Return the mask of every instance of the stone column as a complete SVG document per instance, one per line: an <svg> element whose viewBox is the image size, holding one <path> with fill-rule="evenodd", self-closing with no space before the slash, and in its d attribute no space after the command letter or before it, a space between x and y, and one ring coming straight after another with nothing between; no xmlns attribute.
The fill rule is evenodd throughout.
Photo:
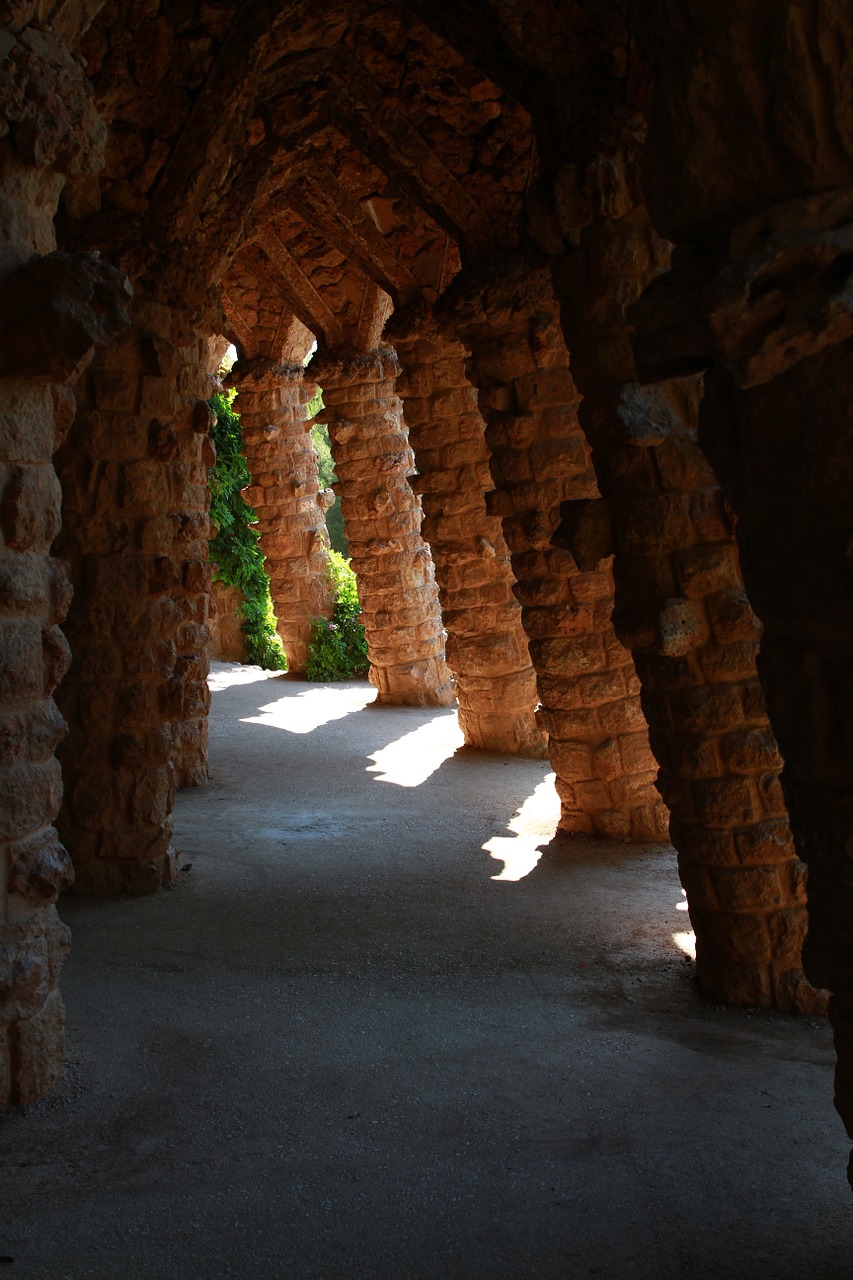
<svg viewBox="0 0 853 1280"><path fill-rule="evenodd" d="M755 665L760 629L743 589L731 516L697 441L697 415L703 387L695 376L665 379L653 388L638 387L626 308L668 261L666 246L655 237L642 210L620 219L603 221L585 230L580 248L561 265L559 277L563 322L578 383L585 395L580 418L591 442L606 512L566 508L564 534L571 543L594 518L606 526L616 552L616 631L635 656L654 752L660 764L659 787L671 811L671 834L697 940L697 973L702 989L715 998L739 1005L773 1005L784 1010L820 1008L824 998L803 979L800 956L805 929L804 869L795 852L779 780L781 763L768 720Z"/></svg>
<svg viewBox="0 0 853 1280"><path fill-rule="evenodd" d="M569 369L551 284L544 272L525 269L513 277L498 275L486 288L474 288L453 298L453 323L471 351L470 375L478 387L496 490L486 499L491 513L502 516L538 686L562 808L560 829L566 833L634 840L665 839L668 818L654 785L656 769L638 696L639 687L631 659L614 634L610 618L614 591L608 565L578 564L568 551L554 543L562 503L570 498L590 499L597 494L588 448L577 419L578 396Z"/></svg>
<svg viewBox="0 0 853 1280"><path fill-rule="evenodd" d="M322 388L353 566L357 577L371 667L370 678L378 690L377 703L429 706L449 705L453 700L452 678L445 661L443 628L429 549L420 535L421 505L406 481L414 466L395 382L401 369L391 348L380 348L364 355L315 357L311 373Z"/></svg>
<svg viewBox="0 0 853 1280"><path fill-rule="evenodd" d="M410 336L402 337L400 320L393 324L393 339L403 370L396 387L405 404L405 417L418 471L408 482L422 501L425 515L423 531L432 553L447 637L447 662L455 677L460 725L468 747L537 757L546 754L548 740L534 718L538 695L519 606L513 593L514 579L499 517L487 514L485 493L492 488L483 421L478 409L476 391L465 376L466 351L424 314L417 317Z"/></svg>
<svg viewBox="0 0 853 1280"><path fill-rule="evenodd" d="M302 363L278 364L263 356L237 363L231 376L239 388L234 410L240 414L244 445L253 484L243 495L255 509L277 623L291 673L305 672L313 618L331 616L335 598L328 574L328 539L318 477L317 461L304 408L315 392L315 383L306 382Z"/></svg>
<svg viewBox="0 0 853 1280"><path fill-rule="evenodd" d="M57 980L69 946L69 930L59 919L53 903L74 878L71 863L53 825L62 797L60 766L53 752L67 729L52 695L68 664L68 647L60 629L71 595L67 571L49 552L61 522L61 491L50 459L75 414L73 386L99 345L110 341L126 324L130 290L125 277L91 255L55 253L53 217L66 174L96 172L101 163L105 129L94 111L85 77L54 31L40 24L4 34L2 104L0 108L0 527L0 1001L0 1105L33 1103L54 1087L64 1058L64 1010Z"/></svg>
<svg viewBox="0 0 853 1280"><path fill-rule="evenodd" d="M95 893L148 893L173 879L177 857L171 843L171 812L176 780L175 747L183 781L200 781L206 774L207 653L210 574L206 551L211 529L207 515L210 411L206 340L196 335L188 316L159 302L144 299L133 304L133 330L109 348L85 376L78 415L57 458L66 515L59 546L70 564L76 592L66 627L74 659L59 700L71 732L61 756L67 785L59 828L74 857L78 890Z"/></svg>

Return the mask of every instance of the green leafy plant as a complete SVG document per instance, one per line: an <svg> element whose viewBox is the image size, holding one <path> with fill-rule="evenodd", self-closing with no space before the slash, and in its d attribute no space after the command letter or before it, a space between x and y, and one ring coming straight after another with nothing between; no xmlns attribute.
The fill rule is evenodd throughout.
<svg viewBox="0 0 853 1280"><path fill-rule="evenodd" d="M311 439L317 457L320 488L330 488L337 480L331 450L327 423L317 422L311 427ZM340 497L336 495L334 503L325 513L326 526L332 548L345 557L349 557L349 545L346 536L341 506ZM323 409L322 393L319 387L307 407L306 411L308 419L315 416Z"/></svg>
<svg viewBox="0 0 853 1280"><path fill-rule="evenodd" d="M320 488L330 488L337 480L330 446L328 428L325 423L315 423L311 430L312 443L317 457ZM332 548L345 557L349 557L349 544L346 536L341 506L340 497L336 495L334 503L325 513L326 526Z"/></svg>
<svg viewBox="0 0 853 1280"><path fill-rule="evenodd" d="M335 681L356 678L365 674L368 669L367 644L363 625L359 622L360 606L355 575L348 559L333 549L329 554L329 576L335 588L336 598L332 619L318 618L314 620L306 672L308 679L315 681Z"/></svg>
<svg viewBox="0 0 853 1280"><path fill-rule="evenodd" d="M244 452L239 415L233 409L234 392L213 395L210 401L216 420L210 431L216 450L216 464L208 473L211 497L210 516L218 531L209 544L210 559L215 563L215 579L240 589L244 598L239 607L246 647L251 661L269 670L287 670L287 660L277 632L264 556L259 544L259 533L253 527L257 522L254 510L241 496L241 490L252 483Z"/></svg>

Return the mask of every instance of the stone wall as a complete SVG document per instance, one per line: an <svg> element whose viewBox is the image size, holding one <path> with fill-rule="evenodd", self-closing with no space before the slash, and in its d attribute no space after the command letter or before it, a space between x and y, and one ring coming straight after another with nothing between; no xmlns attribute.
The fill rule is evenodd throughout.
<svg viewBox="0 0 853 1280"><path fill-rule="evenodd" d="M409 476L413 462L382 327L392 309L432 308L477 392L494 491L485 498L482 444L458 370L432 364L429 414L456 399L460 419L431 457L428 412L416 403L417 345L408 347L411 399L442 589L455 591L451 559L468 522L496 553L463 562L494 595L494 615L445 602L452 660L466 700L497 674L512 686L511 736L529 743L528 676L500 549L482 521L501 521L569 831L640 837L662 832L641 710L648 720L697 935L700 980L717 998L813 1009L820 999L802 979L804 862L810 867L807 971L828 988L839 1053L838 1104L853 1134L853 1035L848 678L851 657L849 356L853 146L849 85L853 19L846 6L801 0L759 5L699 0L404 6L313 6L294 23L289 8L140 5L23 1L10 7L0 47L0 255L3 424L0 503L4 710L1 1091L21 1099L38 1095L58 1070L62 1023L55 979L65 944L51 901L70 873L51 826L61 795L54 749L64 729L51 697L69 657L59 628L70 590L51 552L60 496L49 458L59 442L67 510L61 535L78 598L67 625L74 664L60 696L71 726L63 817L83 888L150 890L173 872L168 825L173 775L203 781L208 569L205 564L206 352L235 262L252 279L230 315L235 334L277 365L295 363L279 341L295 318L329 350L323 381L381 700L443 703L452 695L435 584ZM298 424L300 405L281 398L283 432L257 443L277 448ZM131 333L120 339L126 273L137 293ZM484 702L464 706L469 735L489 733ZM282 558L281 589L296 576L301 529ZM300 475L300 460L267 454L270 471ZM269 403L258 410L261 433L276 417Z"/></svg>

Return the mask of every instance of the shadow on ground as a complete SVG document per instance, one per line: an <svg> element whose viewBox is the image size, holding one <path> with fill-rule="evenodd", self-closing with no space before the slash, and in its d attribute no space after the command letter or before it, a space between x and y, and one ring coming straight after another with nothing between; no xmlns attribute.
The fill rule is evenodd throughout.
<svg viewBox="0 0 853 1280"><path fill-rule="evenodd" d="M368 684L315 687L248 669L218 667L213 682L210 785L179 796L175 833L184 868L173 890L143 901L64 901L75 944L62 983L68 1009L69 1068L55 1096L2 1122L1 1252L18 1278L177 1277L554 1280L592 1275L677 1280L693 1277L840 1278L848 1274L851 1236L844 1136L831 1104L832 1045L823 1022L719 1009L699 997L682 946L688 929L671 848L552 841L557 808L545 763L463 751L452 712L371 707Z"/></svg>

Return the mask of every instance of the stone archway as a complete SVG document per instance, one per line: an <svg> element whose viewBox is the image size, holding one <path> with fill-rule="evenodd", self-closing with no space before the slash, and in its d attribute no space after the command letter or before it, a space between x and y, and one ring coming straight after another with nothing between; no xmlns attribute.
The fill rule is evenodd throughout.
<svg viewBox="0 0 853 1280"><path fill-rule="evenodd" d="M320 343L346 500L361 522L374 669L383 698L442 702L449 695L438 597L420 532L420 503L405 482L412 465L404 406L425 463L414 487L444 501L428 504L453 665L483 698L480 720L465 711L469 740L488 739L479 645L513 693L510 737L529 750L535 673L569 827L646 838L662 830L641 710L649 727L700 948L698 974L707 990L734 1002L813 1008L798 962L805 922L803 861L811 867L809 977L834 992L840 1107L850 1129L849 784L845 762L849 505L845 365L852 127L842 87L852 36L848 16L813 2L783 8L632 3L625 14L598 0L569 5L493 3L490 27L469 5L372 4L369 0L314 14L256 4L191 7L177 20L155 6L117 23L113 5L37 21L24 3L11 20L3 145L10 232L2 256L8 350L27 352L3 366L11 425L3 493L4 564L17 573L23 556L42 587L10 595L8 655L16 729L7 774L8 874L14 898L4 926L12 955L31 957L10 986L7 1045L37 1028L53 995L60 949L49 903L68 875L48 826L60 801L53 747L62 730L47 700L64 664L62 576L50 559L58 492L48 463L57 422L70 430L59 454L66 514L59 545L73 564L72 667L60 694L72 735L65 749L64 830L84 889L146 891L168 880L174 862L168 833L173 771L198 781L204 770L206 538L204 494L208 335L242 325L260 459L310 507L312 476L300 472L301 393L288 335L311 331ZM495 613L452 602L451 553L472 572L485 537L502 572L477 584L495 592ZM444 427L432 437L418 378L431 367L430 415L475 388L483 437ZM282 586L303 569L312 582L322 549L297 538L271 503L268 537L279 537ZM111 320L126 274L136 294L125 333ZM81 337L64 301L96 301ZM447 496L464 483L470 545ZM55 867L36 894L38 878L8 867ZM483 533L482 520L499 521L505 550ZM44 1052L56 1073L58 1032Z"/></svg>

